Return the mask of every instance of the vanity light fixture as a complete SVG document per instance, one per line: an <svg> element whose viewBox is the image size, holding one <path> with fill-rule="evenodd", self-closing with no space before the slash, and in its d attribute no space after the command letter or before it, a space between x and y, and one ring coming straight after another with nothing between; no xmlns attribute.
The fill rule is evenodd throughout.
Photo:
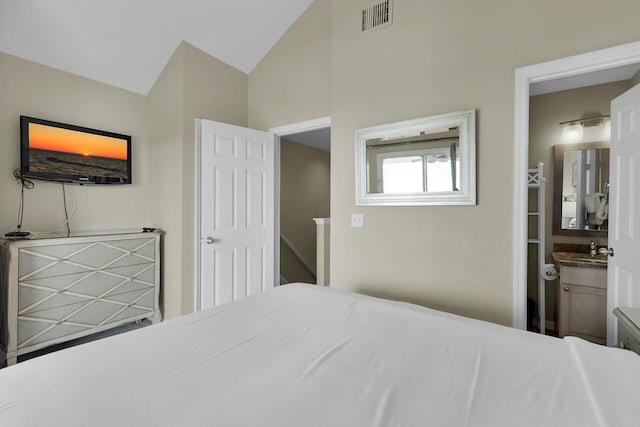
<svg viewBox="0 0 640 427"><path fill-rule="evenodd" d="M607 120L604 126L604 134L609 141L611 137L611 121L609 120Z"/></svg>
<svg viewBox="0 0 640 427"><path fill-rule="evenodd" d="M565 124L562 130L562 136L563 142L570 143L578 142L582 140L584 132L583 124L579 122L575 123Z"/></svg>
<svg viewBox="0 0 640 427"><path fill-rule="evenodd" d="M563 127L562 132L562 138L564 143L573 143L580 142L584 135L584 127L590 127L599 126L604 123L604 131L606 135L610 135L610 120L604 121L610 117L610 115L599 115L597 116L589 117L562 122L559 125Z"/></svg>

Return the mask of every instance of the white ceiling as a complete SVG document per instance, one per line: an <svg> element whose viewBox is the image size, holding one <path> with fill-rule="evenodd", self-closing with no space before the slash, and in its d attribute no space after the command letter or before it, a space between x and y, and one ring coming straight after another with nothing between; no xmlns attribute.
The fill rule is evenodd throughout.
<svg viewBox="0 0 640 427"><path fill-rule="evenodd" d="M530 95L533 96L590 86L601 84L627 80L631 79L640 69L640 63L636 63L592 72L583 74L534 83L530 87Z"/></svg>
<svg viewBox="0 0 640 427"><path fill-rule="evenodd" d="M0 0L0 51L142 94L147 94L179 43L184 40L245 73L249 73L310 4L311 0L57 0ZM535 95L629 79L640 69L640 63L531 85L531 95Z"/></svg>
<svg viewBox="0 0 640 427"><path fill-rule="evenodd" d="M330 152L330 141L331 127L323 128L314 130L286 136L284 138L294 142L306 145L324 151Z"/></svg>
<svg viewBox="0 0 640 427"><path fill-rule="evenodd" d="M249 73L310 4L311 0L67 0L0 0L0 51L142 94L147 94L179 43L184 40L241 71Z"/></svg>

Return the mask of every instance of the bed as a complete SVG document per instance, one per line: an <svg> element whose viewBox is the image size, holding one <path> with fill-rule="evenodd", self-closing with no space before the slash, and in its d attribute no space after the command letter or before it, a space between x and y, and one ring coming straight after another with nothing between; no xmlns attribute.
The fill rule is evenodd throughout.
<svg viewBox="0 0 640 427"><path fill-rule="evenodd" d="M640 357L629 351L598 346L576 338L557 339L431 310L423 307L303 284L292 284L208 310L40 357L0 370L0 426L6 426L344 426L581 426L640 426Z"/></svg>

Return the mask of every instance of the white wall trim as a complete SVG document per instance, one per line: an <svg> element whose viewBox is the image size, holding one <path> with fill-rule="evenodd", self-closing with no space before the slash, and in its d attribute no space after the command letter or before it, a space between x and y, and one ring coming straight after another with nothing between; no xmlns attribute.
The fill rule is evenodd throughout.
<svg viewBox="0 0 640 427"><path fill-rule="evenodd" d="M276 244L274 256L274 269L275 277L280 278L280 247L279 243L281 234L280 227L280 174L281 146L280 137L309 131L331 127L331 116L326 116L319 118L285 125L268 129L268 132L275 134L275 161L274 170L275 192L275 204L274 208L275 212L275 223L274 230L276 238Z"/></svg>
<svg viewBox="0 0 640 427"><path fill-rule="evenodd" d="M284 136L320 129L326 128L331 126L331 117L329 116L324 117L296 123L272 128L268 130L268 131L277 135L278 136Z"/></svg>
<svg viewBox="0 0 640 427"><path fill-rule="evenodd" d="M515 138L514 157L514 212L513 271L513 327L526 330L527 262L527 180L529 137L529 101L530 85L533 83L577 75L640 62L640 41L626 44L516 69L515 74L515 119L514 134Z"/></svg>
<svg viewBox="0 0 640 427"><path fill-rule="evenodd" d="M329 218L313 218L313 221L318 225L326 225L331 223L331 219Z"/></svg>
<svg viewBox="0 0 640 427"><path fill-rule="evenodd" d="M200 129L200 125L201 119L195 118L195 135L196 139L195 144L196 146L194 151L195 159L195 190L196 208L194 213L195 225L195 236L194 243L195 247L194 256L194 264L195 272L194 279L195 284L194 297L194 311L197 312L201 310L201 254L201 210L202 208L200 194L201 189L200 187L202 171L200 161L202 149Z"/></svg>
<svg viewBox="0 0 640 427"><path fill-rule="evenodd" d="M312 265L304 256L295 246L291 240L287 238L284 234L281 234L280 237L282 240L289 248L305 267L308 271L312 273L314 280L317 276L316 269Z"/></svg>

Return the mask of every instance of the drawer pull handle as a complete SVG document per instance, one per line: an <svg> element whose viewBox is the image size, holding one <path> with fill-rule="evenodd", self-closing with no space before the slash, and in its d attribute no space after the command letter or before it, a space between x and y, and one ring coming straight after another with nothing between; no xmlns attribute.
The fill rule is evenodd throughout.
<svg viewBox="0 0 640 427"><path fill-rule="evenodd" d="M569 287L564 287L563 291L564 290L566 292L568 292L570 290Z"/></svg>

